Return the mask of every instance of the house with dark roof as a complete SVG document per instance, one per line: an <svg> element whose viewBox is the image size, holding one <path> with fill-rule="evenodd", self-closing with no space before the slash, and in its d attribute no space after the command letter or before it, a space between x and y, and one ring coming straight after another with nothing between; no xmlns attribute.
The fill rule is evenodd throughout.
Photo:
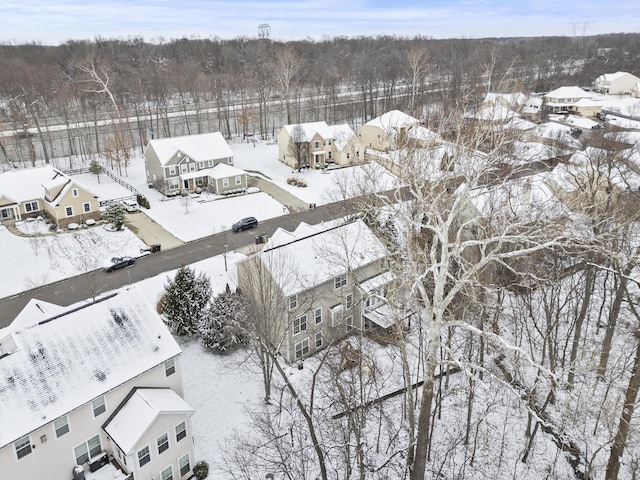
<svg viewBox="0 0 640 480"><path fill-rule="evenodd" d="M97 480L101 478L124 479L170 478L177 479L189 478L194 463L190 420L193 410L183 399L180 348L151 304L133 288L75 308L66 308L33 299L10 326L0 331L0 471L6 479L73 479Z"/></svg>
<svg viewBox="0 0 640 480"><path fill-rule="evenodd" d="M72 223L81 223L89 219L99 220L101 216L97 197L88 189L51 165L29 169L10 171L0 174L0 220L20 220L24 218L40 216L47 216L62 229Z"/></svg>
<svg viewBox="0 0 640 480"><path fill-rule="evenodd" d="M220 132L191 135L150 140L144 151L146 174L148 184L168 195L185 194L207 188L212 168L219 164L233 165L233 153Z"/></svg>

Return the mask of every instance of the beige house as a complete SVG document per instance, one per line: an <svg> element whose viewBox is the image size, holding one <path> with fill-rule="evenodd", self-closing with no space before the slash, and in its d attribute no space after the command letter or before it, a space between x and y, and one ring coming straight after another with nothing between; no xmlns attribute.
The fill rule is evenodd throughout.
<svg viewBox="0 0 640 480"><path fill-rule="evenodd" d="M613 95L623 95L630 94L637 83L640 82L640 78L627 72L619 72L613 73L609 73L601 75L596 79L593 86L595 90L601 93Z"/></svg>
<svg viewBox="0 0 640 480"><path fill-rule="evenodd" d="M325 121L286 125L279 130L277 137L279 160L294 169L303 168L322 168L334 164L345 166L361 161L363 157L363 148L353 130L347 124L328 126Z"/></svg>
<svg viewBox="0 0 640 480"><path fill-rule="evenodd" d="M261 311L270 312L269 333L273 344L279 346L280 353L290 362L299 360L357 331L392 327L396 322L385 299L394 276L386 268L386 252L382 243L360 219L350 223L334 226L301 224L292 232L278 229L261 251L237 263L239 287ZM269 297L273 305L263 305L266 291L276 292Z"/></svg>
<svg viewBox="0 0 640 480"><path fill-rule="evenodd" d="M225 164L221 163L208 170L208 179L207 184L210 191L217 194L222 195L246 190L247 186L247 174L244 170Z"/></svg>
<svg viewBox="0 0 640 480"><path fill-rule="evenodd" d="M630 95L635 98L640 98L640 82L636 82L632 87Z"/></svg>
<svg viewBox="0 0 640 480"><path fill-rule="evenodd" d="M570 87L561 87L546 94L544 98L543 110L548 113L573 113L588 116L594 116L603 108L600 104L592 100L593 94L575 86Z"/></svg>
<svg viewBox="0 0 640 480"><path fill-rule="evenodd" d="M194 463L190 420L193 410L183 399L180 349L151 304L141 299L140 292L130 289L73 310L33 299L10 326L0 331L0 467L4 479L36 479L107 478L123 480L158 478L186 479L190 477Z"/></svg>
<svg viewBox="0 0 640 480"><path fill-rule="evenodd" d="M369 148L381 151L386 151L399 148L403 146L406 139L407 132L414 127L420 125L420 121L409 115L397 110L393 110L386 113L381 116L374 119L361 126L358 134L361 142L365 148Z"/></svg>
<svg viewBox="0 0 640 480"><path fill-rule="evenodd" d="M41 216L47 216L60 227L65 227L72 223L81 223L89 219L98 220L101 216L97 197L85 187L60 171L48 165L41 167L23 170L11 171L0 174L0 220L14 219L19 220L30 217Z"/></svg>
<svg viewBox="0 0 640 480"><path fill-rule="evenodd" d="M145 165L148 184L168 195L185 194L207 188L210 169L219 164L233 165L233 153L220 132L174 137L149 141L144 151Z"/></svg>

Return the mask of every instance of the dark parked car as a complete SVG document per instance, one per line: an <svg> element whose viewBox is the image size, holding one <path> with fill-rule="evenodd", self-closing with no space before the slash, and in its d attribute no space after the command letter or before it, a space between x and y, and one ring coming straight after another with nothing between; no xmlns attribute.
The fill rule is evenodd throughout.
<svg viewBox="0 0 640 480"><path fill-rule="evenodd" d="M256 228L258 225L258 220L254 217L247 217L242 219L236 223L232 227L233 231L236 232L242 231L247 229Z"/></svg>
<svg viewBox="0 0 640 480"><path fill-rule="evenodd" d="M136 259L132 257L126 256L121 257L114 257L109 261L112 262L103 269L107 272L110 272L133 265L135 263Z"/></svg>

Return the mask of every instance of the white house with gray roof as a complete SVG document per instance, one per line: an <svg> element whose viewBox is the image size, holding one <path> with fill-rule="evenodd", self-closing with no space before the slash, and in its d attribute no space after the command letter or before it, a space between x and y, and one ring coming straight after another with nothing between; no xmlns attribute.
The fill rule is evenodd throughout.
<svg viewBox="0 0 640 480"><path fill-rule="evenodd" d="M124 479L188 479L194 464L190 420L193 410L183 399L180 354L181 350L151 304L133 288L80 307L66 308L35 300L29 303L14 323L0 331L0 470L3 479L60 479L83 478L93 480L101 478Z"/></svg>
<svg viewBox="0 0 640 480"><path fill-rule="evenodd" d="M207 188L210 169L219 164L233 165L233 152L220 132L210 133L150 140L144 151L145 165L148 184L169 195L184 194Z"/></svg>

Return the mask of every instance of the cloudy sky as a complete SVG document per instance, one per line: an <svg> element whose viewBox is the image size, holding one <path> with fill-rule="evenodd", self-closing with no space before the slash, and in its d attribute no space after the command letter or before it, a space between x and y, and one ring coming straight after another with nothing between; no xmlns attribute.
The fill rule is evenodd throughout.
<svg viewBox="0 0 640 480"><path fill-rule="evenodd" d="M437 38L463 37L468 38L518 36L559 35L567 36L640 31L640 19L636 0L298 0L61 0L0 0L0 43L39 42L45 44L59 44L71 39L118 38L141 37L148 41L184 37L218 38L251 37L258 35L258 24L270 24L271 38L279 40L312 39L319 40L327 37L373 35L423 36Z"/></svg>

